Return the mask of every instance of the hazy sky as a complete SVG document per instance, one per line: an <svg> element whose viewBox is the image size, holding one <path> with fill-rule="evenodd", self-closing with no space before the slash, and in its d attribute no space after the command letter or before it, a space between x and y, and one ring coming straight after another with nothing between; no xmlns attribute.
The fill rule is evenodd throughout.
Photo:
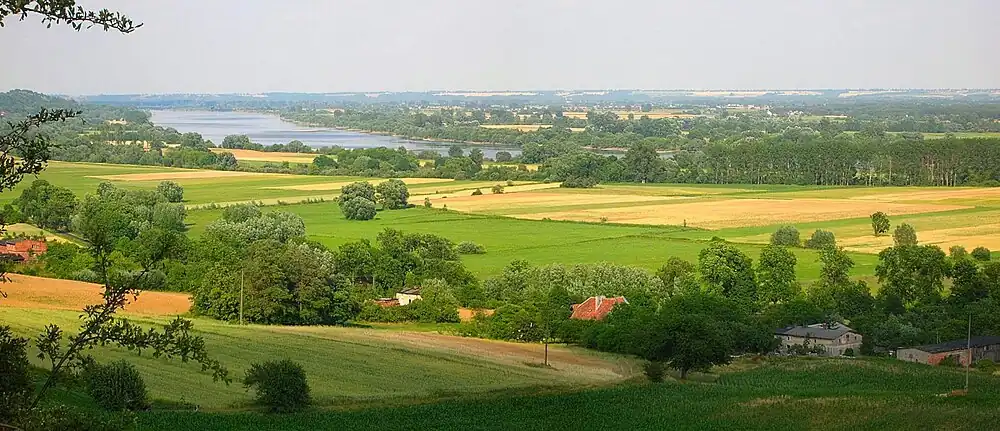
<svg viewBox="0 0 1000 431"><path fill-rule="evenodd" d="M506 0L87 0L81 4L120 10L145 25L130 36L93 29L78 34L67 27L47 29L31 16L24 23L8 16L0 33L0 91L16 88L67 94L192 92L206 93L285 91L308 92L463 89L634 89L862 88L885 87L932 88L1000 87L1000 0L726 0Z"/></svg>

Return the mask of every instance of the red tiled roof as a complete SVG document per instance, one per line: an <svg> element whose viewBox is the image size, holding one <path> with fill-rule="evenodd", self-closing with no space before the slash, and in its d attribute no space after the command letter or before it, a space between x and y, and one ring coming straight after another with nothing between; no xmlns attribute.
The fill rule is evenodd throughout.
<svg viewBox="0 0 1000 431"><path fill-rule="evenodd" d="M580 304L576 304L572 305L572 319L589 320L602 320L607 314L611 312L615 305L622 303L628 303L625 297L621 296L610 298L602 296L598 296L589 298Z"/></svg>
<svg viewBox="0 0 1000 431"><path fill-rule="evenodd" d="M43 254L47 251L47 245L44 241L26 240L21 240L17 241L5 241L0 244L0 254L20 256L24 260L28 261L32 260L37 256Z"/></svg>

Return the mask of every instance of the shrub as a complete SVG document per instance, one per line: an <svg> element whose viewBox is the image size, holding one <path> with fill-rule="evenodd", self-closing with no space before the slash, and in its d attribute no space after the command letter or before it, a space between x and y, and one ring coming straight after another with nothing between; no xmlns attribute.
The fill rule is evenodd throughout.
<svg viewBox="0 0 1000 431"><path fill-rule="evenodd" d="M306 378L305 372L301 365L290 360L285 359L278 361L269 361L262 363L252 363L245 376L243 383L247 389L255 389L257 402L272 411L293 411L301 409L309 405L310 401L309 389Z"/></svg>
<svg viewBox="0 0 1000 431"><path fill-rule="evenodd" d="M939 366L948 367L961 367L962 365L959 359L959 355L949 355L941 360L938 364Z"/></svg>
<svg viewBox="0 0 1000 431"><path fill-rule="evenodd" d="M374 218L376 214L375 202L362 197L354 197L347 201L342 203L341 208L345 217L350 220L370 220Z"/></svg>
<svg viewBox="0 0 1000 431"><path fill-rule="evenodd" d="M180 203L183 199L183 187L172 181L161 181L157 187L157 193L165 197L169 203Z"/></svg>
<svg viewBox="0 0 1000 431"><path fill-rule="evenodd" d="M598 182L597 180L591 177L570 177L561 182L560 187L567 188L592 188L596 186Z"/></svg>
<svg viewBox="0 0 1000 431"><path fill-rule="evenodd" d="M850 357L854 357L857 355L856 354L853 348L848 348L843 352L843 356Z"/></svg>
<svg viewBox="0 0 1000 431"><path fill-rule="evenodd" d="M962 245L956 245L949 248L949 254L951 258L956 259L960 259L965 258L968 254L967 250Z"/></svg>
<svg viewBox="0 0 1000 431"><path fill-rule="evenodd" d="M874 213L870 216L874 235L879 236L888 232L890 228L890 221L887 215L883 212L879 211Z"/></svg>
<svg viewBox="0 0 1000 431"><path fill-rule="evenodd" d="M801 245L800 235L798 230L793 226L783 226L771 235L770 243L774 245L787 246L792 246L797 247Z"/></svg>
<svg viewBox="0 0 1000 431"><path fill-rule="evenodd" d="M659 383L663 381L665 373L665 367L663 363L659 361L649 361L644 364L643 369L644 373L651 383Z"/></svg>
<svg viewBox="0 0 1000 431"><path fill-rule="evenodd" d="M424 200L423 204L425 208L432 208L432 204L429 198L425 197Z"/></svg>
<svg viewBox="0 0 1000 431"><path fill-rule="evenodd" d="M0 423L9 423L17 411L24 406L28 395L34 387L29 373L29 364L26 353L27 339L16 337L8 326L0 326Z"/></svg>
<svg viewBox="0 0 1000 431"><path fill-rule="evenodd" d="M57 405L50 407L42 407L29 410L15 420L12 425L24 430L67 431L117 431L136 428L137 416L129 412L104 413L99 411L78 409L64 405Z"/></svg>
<svg viewBox="0 0 1000 431"><path fill-rule="evenodd" d="M492 188L492 193L495 194L503 194L504 192L504 187L505 186L497 184L499 185L494 185Z"/></svg>
<svg viewBox="0 0 1000 431"><path fill-rule="evenodd" d="M806 241L805 246L814 249L823 249L836 247L836 242L834 234L831 232L817 229L812 235L809 240Z"/></svg>
<svg viewBox="0 0 1000 431"><path fill-rule="evenodd" d="M506 183L506 186L514 186L515 184L512 180L508 180Z"/></svg>
<svg viewBox="0 0 1000 431"><path fill-rule="evenodd" d="M990 359L985 358L974 362L973 367L987 373L993 373L996 368L996 363Z"/></svg>
<svg viewBox="0 0 1000 431"><path fill-rule="evenodd" d="M918 242L915 230L910 224L903 223L896 228L893 233L894 244L897 246L915 246Z"/></svg>
<svg viewBox="0 0 1000 431"><path fill-rule="evenodd" d="M390 210L407 208L408 204L409 193L406 185L403 181L396 179L390 179L379 184L376 189L381 198L382 203L384 208Z"/></svg>
<svg viewBox="0 0 1000 431"><path fill-rule="evenodd" d="M87 372L87 391L98 405L107 410L117 411L126 410L142 410L149 407L148 397L144 381L135 367L130 363L124 360L120 360L104 365L92 365Z"/></svg>
<svg viewBox="0 0 1000 431"><path fill-rule="evenodd" d="M485 254L486 250L483 246L473 242L469 241L464 241L457 244L455 248L456 252L460 254Z"/></svg>
<svg viewBox="0 0 1000 431"><path fill-rule="evenodd" d="M971 252L971 256L975 259L981 261L991 261L991 253L989 249L981 246L976 248Z"/></svg>
<svg viewBox="0 0 1000 431"><path fill-rule="evenodd" d="M471 194L473 196L483 195L483 193L480 188L476 188Z"/></svg>

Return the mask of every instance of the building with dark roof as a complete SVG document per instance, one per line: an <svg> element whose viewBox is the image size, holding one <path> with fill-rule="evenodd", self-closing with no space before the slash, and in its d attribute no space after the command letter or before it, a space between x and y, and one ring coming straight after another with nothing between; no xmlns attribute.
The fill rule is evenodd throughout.
<svg viewBox="0 0 1000 431"><path fill-rule="evenodd" d="M409 288L397 293L395 297L397 300L398 305L403 306L407 305L414 301L422 299L419 286L413 288Z"/></svg>
<svg viewBox="0 0 1000 431"><path fill-rule="evenodd" d="M794 346L822 346L822 356L840 356L849 350L859 355L863 340L862 336L849 327L839 323L828 324L821 323L805 326L794 326L778 329L774 333L781 343L781 351L787 351Z"/></svg>
<svg viewBox="0 0 1000 431"><path fill-rule="evenodd" d="M961 365L967 365L970 353L973 363L982 359L989 359L995 362L1000 362L1000 336L977 336L967 340L957 340L941 343L907 348L898 350L896 355L898 359L932 365L936 365L948 357L954 357Z"/></svg>

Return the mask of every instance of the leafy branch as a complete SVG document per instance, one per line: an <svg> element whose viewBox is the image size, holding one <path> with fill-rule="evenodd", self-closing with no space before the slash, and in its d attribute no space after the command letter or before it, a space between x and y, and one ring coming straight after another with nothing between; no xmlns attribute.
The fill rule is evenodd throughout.
<svg viewBox="0 0 1000 431"><path fill-rule="evenodd" d="M22 22L30 15L42 15L42 22L48 29L54 24L66 24L78 31L96 26L102 27L104 31L115 30L127 34L142 26L142 23L136 24L128 17L118 12L114 12L104 9L94 11L85 9L81 6L76 5L76 0L0 0L0 27L3 27L3 19L9 16L18 16Z"/></svg>

